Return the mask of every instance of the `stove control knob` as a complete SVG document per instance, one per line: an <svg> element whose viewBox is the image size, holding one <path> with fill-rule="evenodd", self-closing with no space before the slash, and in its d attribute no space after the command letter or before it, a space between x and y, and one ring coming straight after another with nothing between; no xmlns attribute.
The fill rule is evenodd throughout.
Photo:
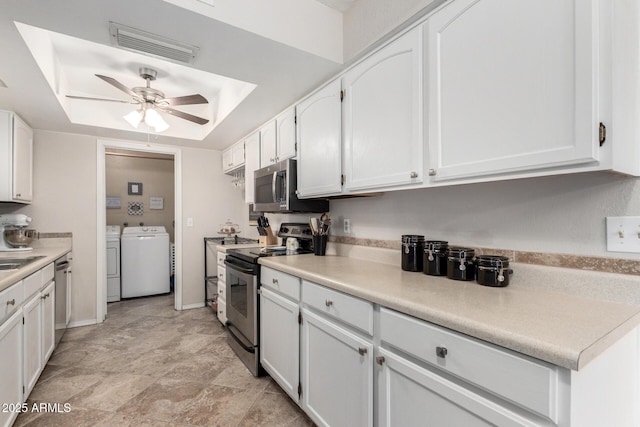
<svg viewBox="0 0 640 427"><path fill-rule="evenodd" d="M285 227L284 226L281 230L282 233L288 233L289 231L289 229Z"/></svg>

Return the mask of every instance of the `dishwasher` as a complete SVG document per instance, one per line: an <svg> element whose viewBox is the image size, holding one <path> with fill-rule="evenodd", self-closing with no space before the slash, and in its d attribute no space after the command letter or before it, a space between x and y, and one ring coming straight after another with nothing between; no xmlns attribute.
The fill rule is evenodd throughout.
<svg viewBox="0 0 640 427"><path fill-rule="evenodd" d="M58 258L55 262L55 345L57 347L67 328L70 320L71 296L71 255L70 253Z"/></svg>

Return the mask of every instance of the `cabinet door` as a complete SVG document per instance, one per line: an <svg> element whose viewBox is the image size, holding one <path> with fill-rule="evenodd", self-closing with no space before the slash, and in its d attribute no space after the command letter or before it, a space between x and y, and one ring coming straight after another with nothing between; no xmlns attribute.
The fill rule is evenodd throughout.
<svg viewBox="0 0 640 427"><path fill-rule="evenodd" d="M231 147L223 151L222 157L223 171L227 171L233 168L233 151Z"/></svg>
<svg viewBox="0 0 640 427"><path fill-rule="evenodd" d="M254 171L260 168L260 132L256 132L245 139L245 203L251 204L255 202L255 197L254 190L255 192Z"/></svg>
<svg viewBox="0 0 640 427"><path fill-rule="evenodd" d="M296 107L297 115L297 134L298 150L297 177L298 195L302 197L319 196L338 194L342 191L341 180L341 103L340 99L341 83L337 79L302 102Z"/></svg>
<svg viewBox="0 0 640 427"><path fill-rule="evenodd" d="M231 147L232 153L232 158L233 168L241 166L245 163L245 151L244 140L235 144Z"/></svg>
<svg viewBox="0 0 640 427"><path fill-rule="evenodd" d="M280 161L297 156L296 155L296 136L295 113L295 108L293 107L278 116L276 119L277 132L276 133L277 138L276 151L276 161Z"/></svg>
<svg viewBox="0 0 640 427"><path fill-rule="evenodd" d="M25 396L28 396L36 382L43 367L42 362L42 345L43 341L42 334L42 306L39 291L23 308L24 322L24 374Z"/></svg>
<svg viewBox="0 0 640 427"><path fill-rule="evenodd" d="M23 401L23 382L22 371L23 347L22 312L19 308L11 317L0 326L0 365L3 369L0 369L0 403L20 405ZM0 411L0 426L5 427L11 426L19 412L15 411L3 411Z"/></svg>
<svg viewBox="0 0 640 427"><path fill-rule="evenodd" d="M224 325L225 325L227 320L226 311L226 302L224 299L218 298L217 302L218 304L218 309L217 316L219 321Z"/></svg>
<svg viewBox="0 0 640 427"><path fill-rule="evenodd" d="M378 372L378 422L381 427L404 426L463 426L467 427L494 426L531 426L536 424L532 420L522 417L491 401L485 399L465 388L387 351L380 348Z"/></svg>
<svg viewBox="0 0 640 427"><path fill-rule="evenodd" d="M302 391L303 407L315 423L321 426L371 426L373 422L373 400L372 355L373 347L371 343L304 308L303 313L302 351Z"/></svg>
<svg viewBox="0 0 640 427"><path fill-rule="evenodd" d="M13 130L14 134L13 143L13 200L32 202L32 181L33 159L33 131L19 117L14 115L14 125Z"/></svg>
<svg viewBox="0 0 640 427"><path fill-rule="evenodd" d="M260 129L260 167L266 167L276 162L276 124L275 120L273 120Z"/></svg>
<svg viewBox="0 0 640 427"><path fill-rule="evenodd" d="M344 75L342 84L345 92L343 113L344 133L344 170L346 191L416 183L422 183L423 177L423 89L422 27L411 31L354 67Z"/></svg>
<svg viewBox="0 0 640 427"><path fill-rule="evenodd" d="M299 398L298 394L299 374L299 340L300 330L298 322L299 308L297 304L267 289L262 286L260 299L261 303L260 308L260 360L264 368L292 399L297 402Z"/></svg>
<svg viewBox="0 0 640 427"><path fill-rule="evenodd" d="M41 293L42 315L42 359L43 368L55 348L55 283L51 282Z"/></svg>
<svg viewBox="0 0 640 427"><path fill-rule="evenodd" d="M550 0L515 2L508 0L458 0L450 3L426 22L428 62L429 130L430 169L436 180L514 172L596 161L598 157L596 86L597 50L596 1Z"/></svg>

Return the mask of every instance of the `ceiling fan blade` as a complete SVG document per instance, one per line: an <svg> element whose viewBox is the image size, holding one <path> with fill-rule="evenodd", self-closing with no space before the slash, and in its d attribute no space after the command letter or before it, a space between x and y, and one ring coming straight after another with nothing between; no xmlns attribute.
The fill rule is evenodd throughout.
<svg viewBox="0 0 640 427"><path fill-rule="evenodd" d="M89 97L80 96L66 95L67 98L77 99L84 100L101 101L110 102L114 102L131 104L135 104L138 102L126 101L124 100L108 99Z"/></svg>
<svg viewBox="0 0 640 427"><path fill-rule="evenodd" d="M158 102L162 105L174 106L183 105L205 104L209 101L200 94L191 95L171 98L167 98Z"/></svg>
<svg viewBox="0 0 640 427"><path fill-rule="evenodd" d="M99 78L125 93L126 93L131 96L136 100L140 100L140 96L134 92L129 88L123 85L123 84L112 78L107 76L96 74L95 75Z"/></svg>
<svg viewBox="0 0 640 427"><path fill-rule="evenodd" d="M180 111L171 108L159 106L158 107L159 110L180 118L202 125L203 125L209 122L209 120Z"/></svg>

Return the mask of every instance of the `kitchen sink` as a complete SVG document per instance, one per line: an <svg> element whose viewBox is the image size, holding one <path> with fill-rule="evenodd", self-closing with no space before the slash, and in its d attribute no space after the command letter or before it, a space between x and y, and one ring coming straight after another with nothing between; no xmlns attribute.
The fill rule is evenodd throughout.
<svg viewBox="0 0 640 427"><path fill-rule="evenodd" d="M0 271L11 270L18 269L27 265L44 257L45 256L29 256L31 257L17 258L0 258Z"/></svg>

